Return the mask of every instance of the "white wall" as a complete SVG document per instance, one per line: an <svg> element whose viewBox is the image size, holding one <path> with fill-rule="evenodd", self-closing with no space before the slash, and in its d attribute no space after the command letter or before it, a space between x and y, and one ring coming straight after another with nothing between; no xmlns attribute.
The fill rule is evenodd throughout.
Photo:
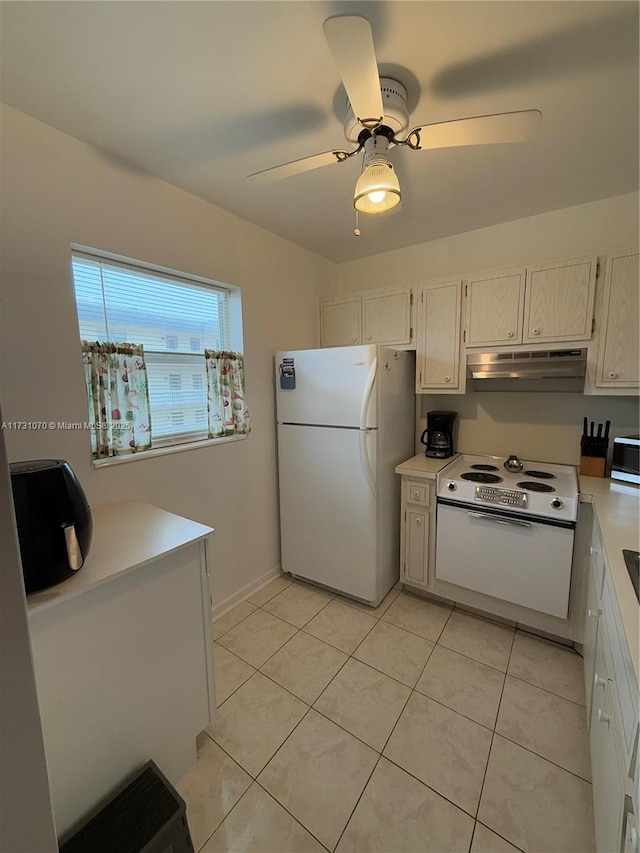
<svg viewBox="0 0 640 853"><path fill-rule="evenodd" d="M542 261L638 245L640 194L632 193L514 221L340 264L324 295L393 286L393 282L415 284L430 278L468 273L505 265ZM467 453L499 455L514 453L531 459L570 464L579 463L579 442L584 415L597 423L612 420L611 435L638 434L638 397L597 397L569 394L470 392L463 396L424 396L418 403L418 437L426 425L426 411L441 409L458 411L458 449Z"/></svg>
<svg viewBox="0 0 640 853"><path fill-rule="evenodd" d="M426 412L442 409L458 412L456 450L472 454L505 456L514 453L524 459L579 465L582 420L585 416L596 424L611 420L610 451L614 435L639 434L638 397L602 397L563 393L501 392L469 392L465 395L425 395L420 397L418 406L420 433L426 426ZM425 449L420 444L418 452Z"/></svg>
<svg viewBox="0 0 640 853"><path fill-rule="evenodd" d="M640 194L632 193L513 221L339 264L335 276L327 281L326 295L404 284L414 284L426 279L447 275L461 275L499 266L557 259L638 245Z"/></svg>
<svg viewBox="0 0 640 853"><path fill-rule="evenodd" d="M127 499L140 499L213 526L213 604L220 604L279 564L276 448L272 356L277 349L314 347L317 342L317 298L333 271L330 262L166 183L138 171L85 144L9 107L2 107L2 236L1 251L3 291L0 377L5 421L86 421L87 410L70 265L70 243L74 242L158 265L236 285L242 289L247 390L253 429L247 440L131 462L99 470L92 467L87 433L56 431L6 432L10 460L54 457L67 459L80 479L92 506Z"/></svg>

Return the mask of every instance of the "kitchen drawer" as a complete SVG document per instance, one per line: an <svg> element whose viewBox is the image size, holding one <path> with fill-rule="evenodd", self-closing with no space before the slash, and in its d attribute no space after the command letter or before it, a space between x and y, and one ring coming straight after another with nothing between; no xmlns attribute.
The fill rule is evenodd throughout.
<svg viewBox="0 0 640 853"><path fill-rule="evenodd" d="M430 500L430 485L424 482L407 481L405 486L406 490L406 499L407 503L417 504L423 506L429 506Z"/></svg>
<svg viewBox="0 0 640 853"><path fill-rule="evenodd" d="M612 670L608 676L613 678L616 695L613 704L620 716L622 727L623 744L627 768L633 751L636 729L638 722L638 699L633 666L625 638L621 633L621 621L610 576L606 574L602 597L602 611L607 625L610 649Z"/></svg>

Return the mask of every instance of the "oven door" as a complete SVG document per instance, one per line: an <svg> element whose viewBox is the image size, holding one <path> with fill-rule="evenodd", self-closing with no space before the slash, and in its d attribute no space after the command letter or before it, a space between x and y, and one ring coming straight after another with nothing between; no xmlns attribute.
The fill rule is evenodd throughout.
<svg viewBox="0 0 640 853"><path fill-rule="evenodd" d="M567 618L571 574L574 531L572 522L546 522L505 512L495 512L490 509L439 501L437 511L436 578L469 589L561 618Z"/></svg>

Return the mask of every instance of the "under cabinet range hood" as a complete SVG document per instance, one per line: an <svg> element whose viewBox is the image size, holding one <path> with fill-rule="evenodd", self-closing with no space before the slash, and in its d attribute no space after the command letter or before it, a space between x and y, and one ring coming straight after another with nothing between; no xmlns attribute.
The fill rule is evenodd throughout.
<svg viewBox="0 0 640 853"><path fill-rule="evenodd" d="M584 387L587 359L587 348L574 349L473 353L467 355L467 377L474 380L475 391L555 391L581 393Z"/></svg>

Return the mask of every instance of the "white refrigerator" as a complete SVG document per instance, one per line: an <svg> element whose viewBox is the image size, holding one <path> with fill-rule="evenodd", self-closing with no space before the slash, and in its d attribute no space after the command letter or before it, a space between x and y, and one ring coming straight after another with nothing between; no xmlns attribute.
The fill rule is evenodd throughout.
<svg viewBox="0 0 640 853"><path fill-rule="evenodd" d="M399 577L400 477L394 473L395 466L413 455L415 436L415 354L372 345L275 353L282 570L376 606Z"/></svg>

